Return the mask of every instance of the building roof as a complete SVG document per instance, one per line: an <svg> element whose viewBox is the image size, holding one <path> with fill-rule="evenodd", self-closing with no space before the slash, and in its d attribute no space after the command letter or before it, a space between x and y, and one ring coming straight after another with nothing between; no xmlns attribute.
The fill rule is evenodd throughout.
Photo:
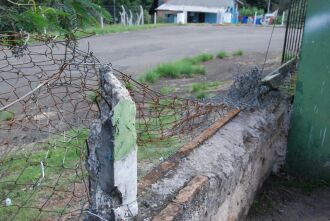
<svg viewBox="0 0 330 221"><path fill-rule="evenodd" d="M218 8L227 7L232 5L233 4L233 0L168 0L165 4L171 5L175 5L180 6L180 5L193 6L203 7Z"/></svg>
<svg viewBox="0 0 330 221"><path fill-rule="evenodd" d="M169 0L164 4L160 5L157 9L157 10L176 11L181 11L185 10L187 11L212 12L216 12L220 10L221 9L226 8L233 5L234 0Z"/></svg>

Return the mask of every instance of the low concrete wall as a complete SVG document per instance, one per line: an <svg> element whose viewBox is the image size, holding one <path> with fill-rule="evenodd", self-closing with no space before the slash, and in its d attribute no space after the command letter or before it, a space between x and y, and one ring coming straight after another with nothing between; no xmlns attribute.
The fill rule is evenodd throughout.
<svg viewBox="0 0 330 221"><path fill-rule="evenodd" d="M138 220L209 220L217 220L230 221L243 220L247 214L254 197L257 191L272 170L277 170L285 161L286 146L289 116L288 103L282 99L282 103L270 105L262 110L244 111L217 132L209 139L187 156L181 159L176 167L172 168L163 176L152 184L140 190L139 203L140 213Z"/></svg>

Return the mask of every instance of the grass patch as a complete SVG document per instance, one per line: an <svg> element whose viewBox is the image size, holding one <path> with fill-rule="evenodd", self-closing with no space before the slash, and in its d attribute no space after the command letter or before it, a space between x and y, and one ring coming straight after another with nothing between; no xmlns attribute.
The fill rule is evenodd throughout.
<svg viewBox="0 0 330 221"><path fill-rule="evenodd" d="M204 67L200 65L196 65L187 60L181 60L181 61L159 65L158 67L145 73L144 78L143 76L142 81L146 81L150 83L153 83L157 81L161 78L180 78L184 76L186 77L190 77L195 74L205 74L206 72L205 68Z"/></svg>
<svg viewBox="0 0 330 221"><path fill-rule="evenodd" d="M205 53L201 54L195 57L183 59L189 61L193 64L198 64L212 60L215 57L212 54Z"/></svg>
<svg viewBox="0 0 330 221"><path fill-rule="evenodd" d="M176 88L169 86L165 86L161 88L160 92L164 95L168 95L176 91Z"/></svg>
<svg viewBox="0 0 330 221"><path fill-rule="evenodd" d="M182 146L182 140L176 137L173 137L163 140L157 142L156 146L155 143L147 143L143 146L139 146L138 153L138 160L151 160L152 162L152 159L157 160L160 158L166 159L168 158L177 152Z"/></svg>
<svg viewBox="0 0 330 221"><path fill-rule="evenodd" d="M144 82L146 81L150 83L153 83L157 81L161 78L173 78L190 77L195 74L206 74L206 72L205 67L200 64L207 61L214 59L212 54L202 54L195 57L187 58L174 62L167 63L159 65L159 66L154 69L147 71L140 79L140 81Z"/></svg>
<svg viewBox="0 0 330 221"><path fill-rule="evenodd" d="M68 131L64 134L53 137L41 144L30 145L23 151L18 152L14 155L9 157L0 164L0 192L1 198L8 198L12 200L12 205L0 208L0 217L4 220L10 220L11 216L17 213L15 220L19 221L28 220L35 220L37 216L39 221L45 218L49 218L59 214L43 213L38 217L40 211L32 207L39 208L45 200L51 197L50 201L51 207L43 208L45 210L59 212L63 211L63 204L68 198L66 191L70 192L78 184L83 185L83 180L87 175L87 170L79 168L81 164L81 157L87 154L85 140L88 135L88 129L76 129ZM45 177L42 179L41 166L42 161L44 166ZM21 207L28 207L23 209L18 209ZM51 194L55 191L54 195Z"/></svg>
<svg viewBox="0 0 330 221"><path fill-rule="evenodd" d="M53 137L47 140L42 144L31 145L23 151L7 157L7 159L0 164L0 195L2 200L10 198L13 204L9 206L1 206L0 213L1 220L11 220L12 215L16 214L15 221L54 219L61 213L71 196L69 193L79 184L83 185L83 178L87 176L87 172L83 165L83 173L80 168L81 164L85 164L85 157L87 153L86 140L89 133L89 129L75 129ZM174 114L173 111L167 108L168 104L174 102L169 100L162 100L159 105L149 108L157 108L162 110L163 115L159 118L153 118L137 121L137 125L140 138L147 139L159 137L160 129L160 124L165 129L170 127L177 120L179 116ZM182 146L182 140L176 137L172 137L150 143L146 142L139 146L138 151L138 160L158 161L160 157L166 159L176 152ZM55 212L41 212L37 209L50 197L49 205L42 209ZM42 180L40 161L42 161L45 167L45 176ZM22 209L19 207L28 207ZM57 192L53 195L54 190ZM145 128L146 132L142 129Z"/></svg>
<svg viewBox="0 0 330 221"><path fill-rule="evenodd" d="M149 24L132 26L128 26L117 24L109 25L105 25L103 29L99 26L93 26L87 27L81 30L80 29L75 32L74 35L77 39L88 36L92 34L99 35L104 35L114 33L126 32L131 31L137 31L141 30L152 29L170 25L172 24L162 23L160 24ZM56 40L64 40L65 38L64 34L63 33L55 32L47 32L47 36L58 36ZM38 41L34 39L30 39L29 43L34 43L38 42Z"/></svg>
<svg viewBox="0 0 330 221"><path fill-rule="evenodd" d="M94 33L97 35L102 35L111 33L115 33L131 31L135 31L148 29L152 29L165 26L168 26L168 24L146 24L144 25L131 26L117 25L105 25L103 29L100 27L88 27L83 31L90 33Z"/></svg>
<svg viewBox="0 0 330 221"><path fill-rule="evenodd" d="M224 59L230 56L226 51L222 51L218 53L217 56L219 59Z"/></svg>
<svg viewBox="0 0 330 221"><path fill-rule="evenodd" d="M174 112L168 105L182 105L182 101L177 100L174 104L172 99L161 99L158 105L150 106L150 109L160 114L160 116L155 118L153 117L151 118L137 119L137 130L139 139L143 143L139 145L138 152L138 160L146 160L150 162L158 162L159 158L167 159L167 158L176 153L177 150L182 146L185 141L181 138L174 136L167 137L167 135L180 118L179 114Z"/></svg>
<svg viewBox="0 0 330 221"><path fill-rule="evenodd" d="M73 129L64 133L52 137L46 140L42 143L30 144L20 151L11 156L6 157L6 160L1 162L0 167L0 195L2 200L9 198L13 201L11 206L2 206L0 209L0 220L10 220L13 215L17 213L14 221L37 220L52 220L61 213L63 212L63 208L71 197L70 193L75 189L77 184L83 185L83 181L87 176L87 172L84 166L80 169L81 165L85 165L85 158L87 154L86 140L89 133L89 129ZM157 142L143 142L139 145L138 152L138 160L145 160L151 162L159 162L160 157L165 159L171 156L181 147L184 139L174 136L166 137L168 132L181 116L173 111L170 105L180 105L183 101L177 100L174 104L172 99L162 99L157 104L149 106L150 110L160 113L160 117L137 119L136 123L139 140L155 139ZM54 213L48 212L41 212L37 209L51 196L49 203L42 209L46 211L54 211ZM45 168L45 177L42 179L41 166L41 160ZM95 100L95 94L91 94L91 100ZM80 209L72 207L67 210ZM167 87L167 91L172 90ZM164 139L160 138L164 134ZM20 207L28 207L23 209Z"/></svg>
<svg viewBox="0 0 330 221"><path fill-rule="evenodd" d="M215 90L216 89L223 84L220 83L222 82L216 81L212 81L214 82L210 82L196 83L192 84L191 88L190 88L189 92L193 93L196 97L198 99L203 99L207 97L211 91Z"/></svg>
<svg viewBox="0 0 330 221"><path fill-rule="evenodd" d="M234 56L242 56L243 54L243 50L238 50L236 51L235 51L231 54Z"/></svg>

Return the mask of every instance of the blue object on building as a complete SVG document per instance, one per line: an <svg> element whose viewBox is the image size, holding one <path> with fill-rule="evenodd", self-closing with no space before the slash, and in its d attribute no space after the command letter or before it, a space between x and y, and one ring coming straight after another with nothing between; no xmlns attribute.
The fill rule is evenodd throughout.
<svg viewBox="0 0 330 221"><path fill-rule="evenodd" d="M172 14L168 14L167 17L167 22L170 23L176 23L177 21L177 16Z"/></svg>
<svg viewBox="0 0 330 221"><path fill-rule="evenodd" d="M217 14L215 13L205 13L205 23L216 23L217 21Z"/></svg>
<svg viewBox="0 0 330 221"><path fill-rule="evenodd" d="M262 23L261 24L262 18L257 18L256 23L257 25L261 25Z"/></svg>
<svg viewBox="0 0 330 221"><path fill-rule="evenodd" d="M248 16L243 16L242 21L243 24L247 24L248 22Z"/></svg>

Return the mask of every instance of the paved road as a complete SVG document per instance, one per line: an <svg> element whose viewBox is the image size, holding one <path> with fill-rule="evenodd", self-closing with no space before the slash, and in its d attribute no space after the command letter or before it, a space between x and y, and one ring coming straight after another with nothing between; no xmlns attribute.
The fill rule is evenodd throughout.
<svg viewBox="0 0 330 221"><path fill-rule="evenodd" d="M102 36L95 36L81 41L80 47L85 48L88 40L91 49L102 62L111 62L113 66L135 76L156 65L163 62L175 60L183 57L196 55L202 52L210 52L215 54L221 50L232 51L240 49L251 52L265 52L267 48L270 37L272 31L272 27L236 26L190 25L186 26L170 26L154 29L130 32L113 34ZM273 52L281 53L285 30L284 28L275 28L270 49Z"/></svg>

